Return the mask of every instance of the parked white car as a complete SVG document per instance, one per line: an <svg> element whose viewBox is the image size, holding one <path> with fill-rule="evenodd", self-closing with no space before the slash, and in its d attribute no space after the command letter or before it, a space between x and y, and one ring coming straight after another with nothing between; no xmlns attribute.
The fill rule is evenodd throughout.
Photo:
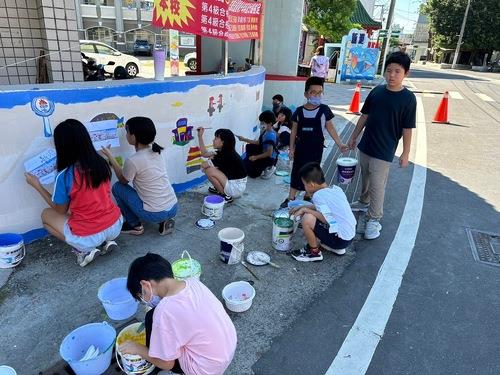
<svg viewBox="0 0 500 375"><path fill-rule="evenodd" d="M197 56L196 52L192 52L185 55L184 60L184 65L188 67L190 70L195 71L196 71L197 67Z"/></svg>
<svg viewBox="0 0 500 375"><path fill-rule="evenodd" d="M101 64L105 65L112 60L115 64L111 66L105 66L106 72L112 73L117 66L124 66L130 76L134 77L139 73L140 65L140 60L133 56L125 54L104 43L92 40L80 40L80 45L81 51L87 56L95 59L97 64Z"/></svg>

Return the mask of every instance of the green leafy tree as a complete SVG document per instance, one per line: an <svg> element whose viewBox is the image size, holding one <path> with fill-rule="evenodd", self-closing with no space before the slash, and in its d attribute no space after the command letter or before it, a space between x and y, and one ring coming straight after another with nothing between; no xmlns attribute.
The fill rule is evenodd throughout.
<svg viewBox="0 0 500 375"><path fill-rule="evenodd" d="M471 0L471 5L469 11L464 34L462 49L471 51L484 50L482 51L496 50L500 49L500 0ZM458 41L458 37L466 8L467 0L429 0L424 7L425 14L429 15L433 46L444 48L455 48Z"/></svg>
<svg viewBox="0 0 500 375"><path fill-rule="evenodd" d="M356 7L356 0L307 0L308 8L308 12L304 17L304 21L307 26L314 29L328 40L336 42L341 40L342 36L346 35L351 28L359 26L351 22L350 19Z"/></svg>

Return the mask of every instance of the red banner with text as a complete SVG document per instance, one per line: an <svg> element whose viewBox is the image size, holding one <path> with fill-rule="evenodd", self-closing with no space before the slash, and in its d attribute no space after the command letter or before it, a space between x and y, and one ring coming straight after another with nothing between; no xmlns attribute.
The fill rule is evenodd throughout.
<svg viewBox="0 0 500 375"><path fill-rule="evenodd" d="M232 41L256 39L260 39L260 34L262 18L262 3L250 0L154 0L154 7L152 24L158 27L177 30L188 33L209 37Z"/></svg>

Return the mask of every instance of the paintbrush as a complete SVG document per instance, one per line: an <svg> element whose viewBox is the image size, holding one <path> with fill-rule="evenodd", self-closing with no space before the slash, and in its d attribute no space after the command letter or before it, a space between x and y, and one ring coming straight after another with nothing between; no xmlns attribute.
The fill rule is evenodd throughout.
<svg viewBox="0 0 500 375"><path fill-rule="evenodd" d="M259 279L256 274L252 271L244 261L241 261L241 263L245 268L255 279L259 280Z"/></svg>

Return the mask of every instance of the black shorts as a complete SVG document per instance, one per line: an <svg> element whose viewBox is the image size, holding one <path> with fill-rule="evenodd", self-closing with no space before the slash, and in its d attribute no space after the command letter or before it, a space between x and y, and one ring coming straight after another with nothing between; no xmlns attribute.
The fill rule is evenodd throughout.
<svg viewBox="0 0 500 375"><path fill-rule="evenodd" d="M314 228L314 232L316 236L321 242L323 244L333 249L345 249L351 244L352 240L346 241L341 238L335 233L329 233L328 224L324 224L319 220L317 220Z"/></svg>

